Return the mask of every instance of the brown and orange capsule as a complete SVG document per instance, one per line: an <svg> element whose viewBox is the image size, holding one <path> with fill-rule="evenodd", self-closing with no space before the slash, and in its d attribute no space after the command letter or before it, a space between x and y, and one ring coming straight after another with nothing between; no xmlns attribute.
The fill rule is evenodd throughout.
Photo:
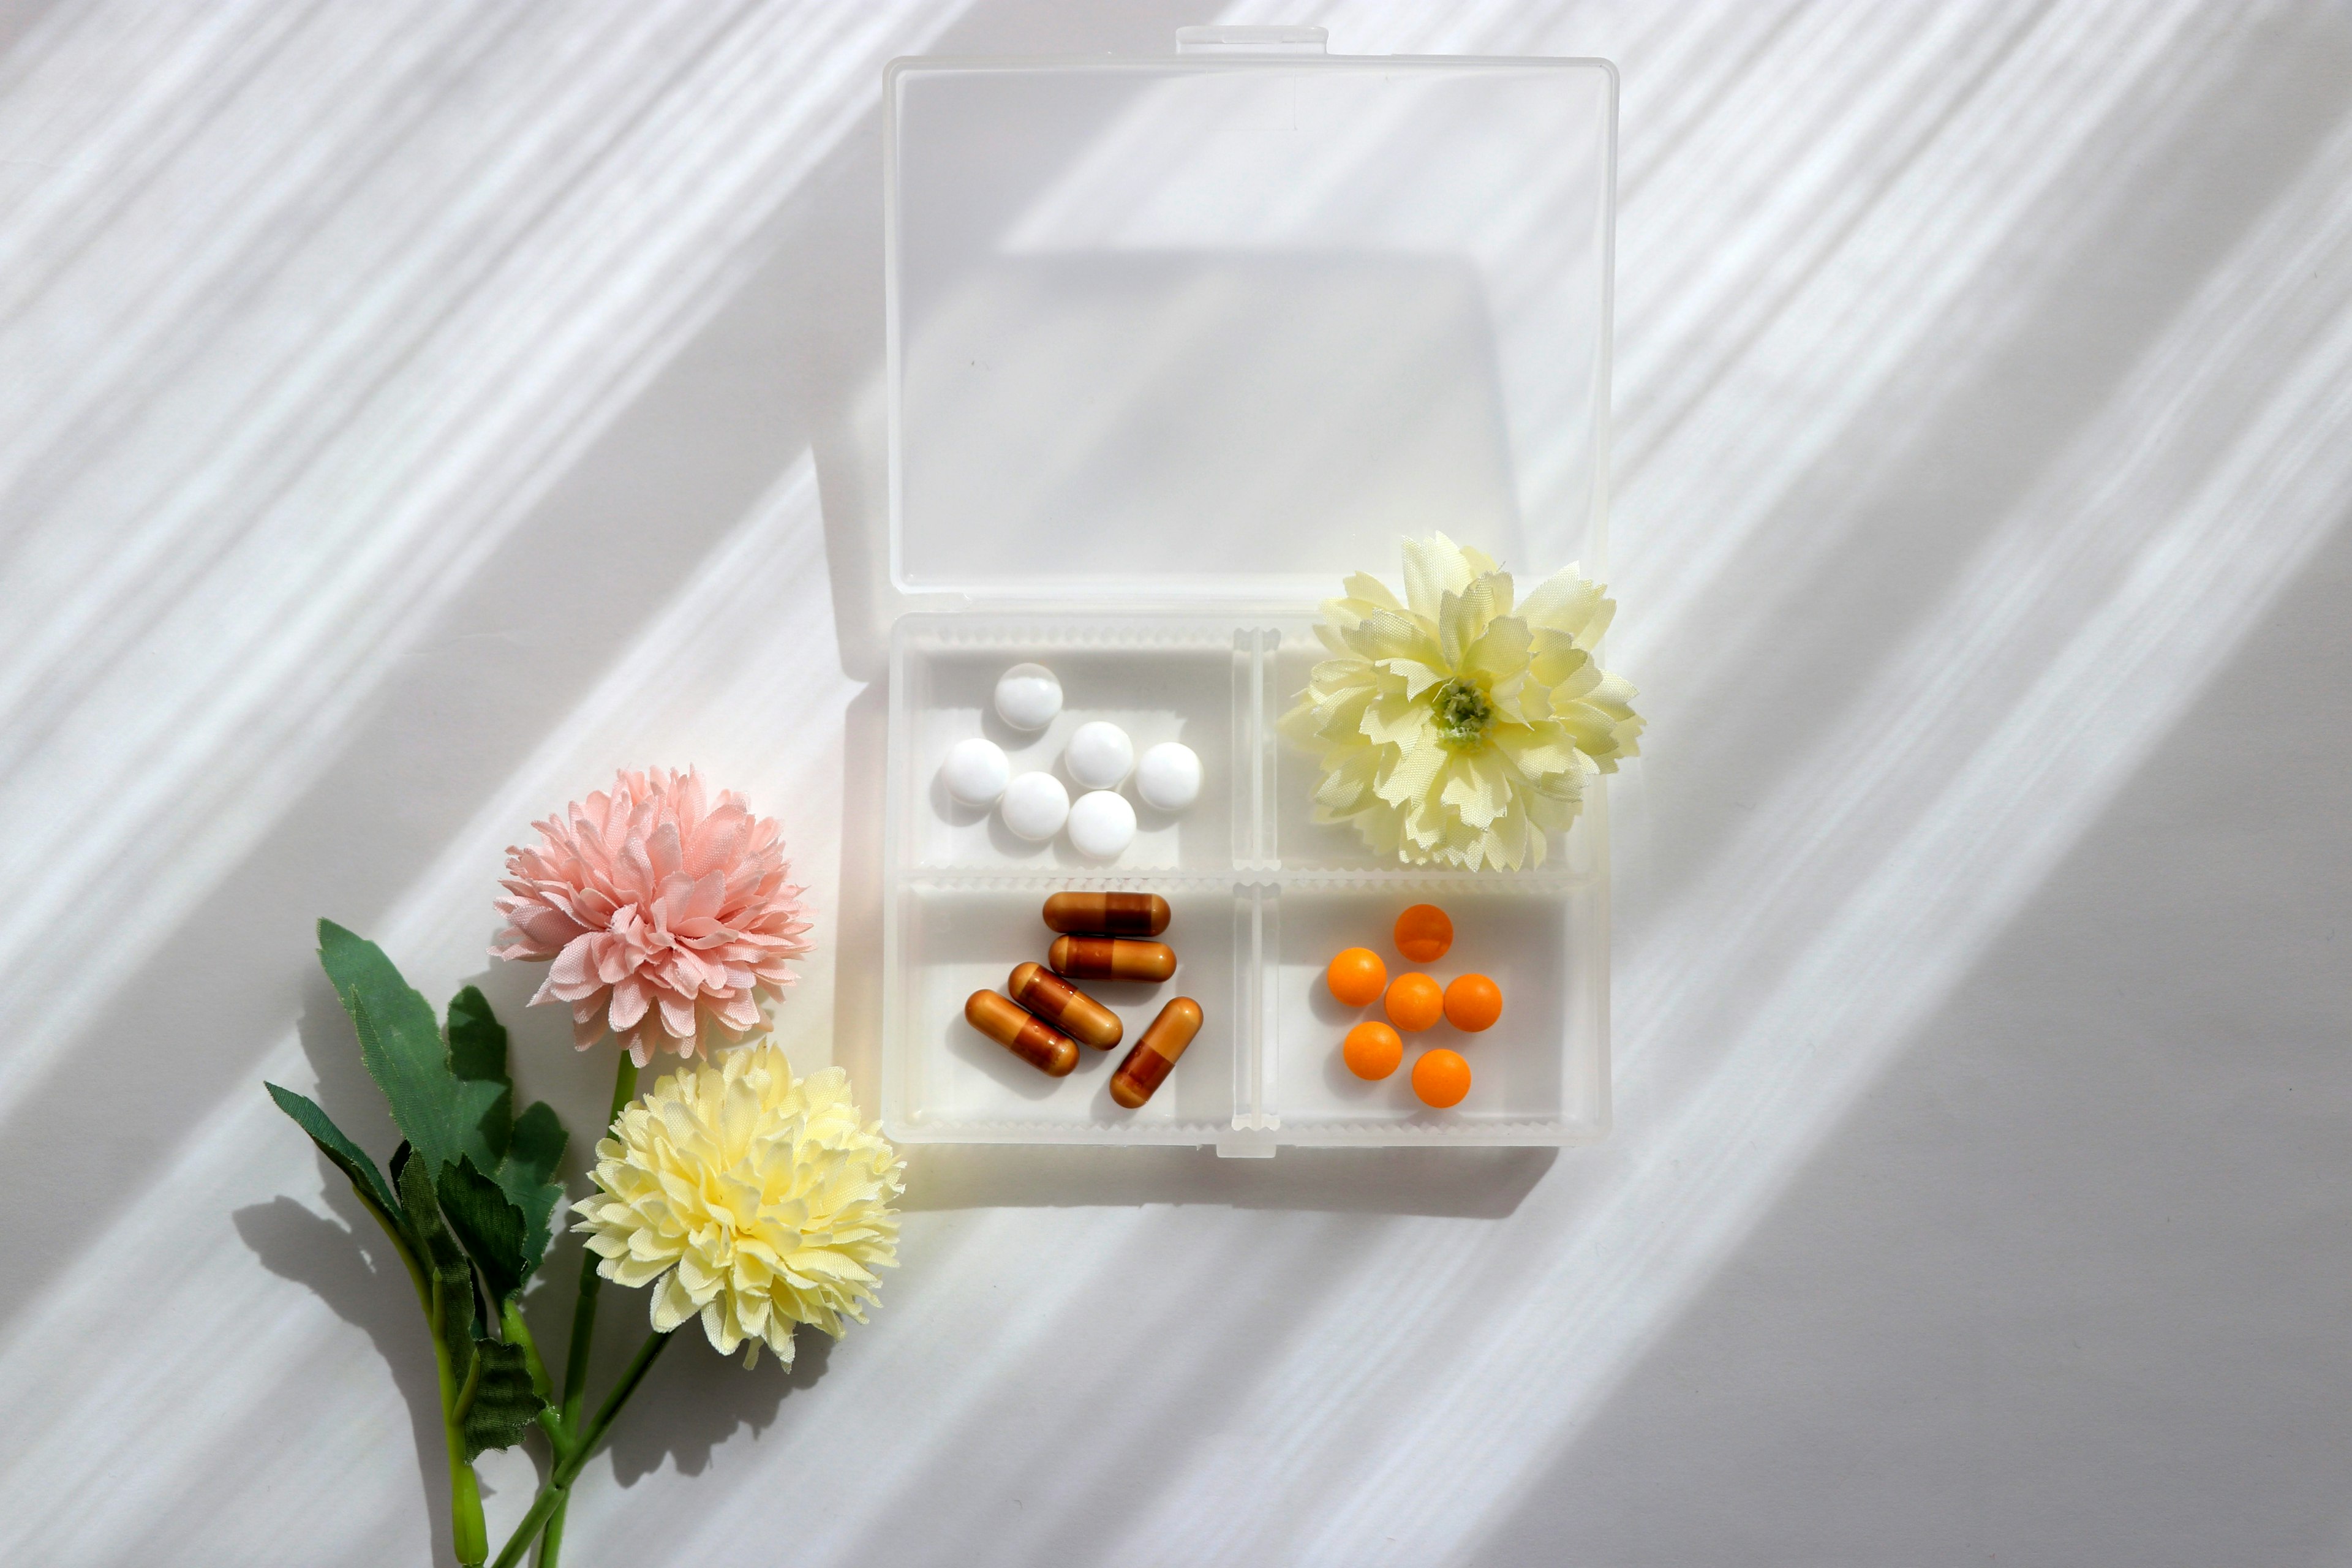
<svg viewBox="0 0 2352 1568"><path fill-rule="evenodd" d="M1108 1088L1112 1098L1121 1107L1131 1110L1141 1107L1166 1079L1176 1062L1198 1033L1203 1018L1199 1004L1184 996L1171 1000L1150 1025L1115 1072Z"/></svg>
<svg viewBox="0 0 2352 1568"><path fill-rule="evenodd" d="M1162 942L1107 937L1060 935L1049 948L1048 964L1060 975L1079 979L1162 982L1174 974L1177 960L1171 949Z"/></svg>
<svg viewBox="0 0 2352 1568"><path fill-rule="evenodd" d="M1156 894L1109 892L1066 892L1050 895L1044 904L1043 920L1049 929L1061 933L1150 938L1159 936L1171 923L1171 909L1165 899Z"/></svg>
<svg viewBox="0 0 2352 1568"><path fill-rule="evenodd" d="M1057 1078L1069 1074L1080 1057L1076 1042L996 992L982 989L967 999L965 1018L976 1029L1047 1075Z"/></svg>
<svg viewBox="0 0 2352 1568"><path fill-rule="evenodd" d="M1011 972L1006 992L1016 1004L1084 1044L1107 1051L1119 1043L1124 1031L1120 1019L1104 1006L1034 962L1024 962Z"/></svg>

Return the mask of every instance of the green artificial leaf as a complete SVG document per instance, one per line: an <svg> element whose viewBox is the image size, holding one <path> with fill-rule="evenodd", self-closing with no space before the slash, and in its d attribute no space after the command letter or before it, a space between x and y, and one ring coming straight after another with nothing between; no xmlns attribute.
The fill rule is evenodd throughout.
<svg viewBox="0 0 2352 1568"><path fill-rule="evenodd" d="M520 1289L542 1260L551 1236L551 1215L564 1194L554 1175L568 1138L553 1109L538 1101L509 1123L506 1113L512 1098L507 1069L508 1034L479 990L468 985L453 997L447 1015L448 1053L453 1070L462 1079L494 1081L509 1089L509 1097L498 1103L495 1127L485 1123L486 1139L496 1158L476 1163L521 1215L523 1223L520 1266L513 1272L513 1289ZM485 1279L495 1279L499 1271L485 1262Z"/></svg>
<svg viewBox="0 0 2352 1568"><path fill-rule="evenodd" d="M394 1155L394 1180L401 1200L403 1216L438 1305L435 1327L449 1362L451 1375L461 1387L471 1368L476 1347L474 1272L466 1254L443 1221L425 1157L404 1146Z"/></svg>
<svg viewBox="0 0 2352 1568"><path fill-rule="evenodd" d="M431 1009L376 945L323 919L319 923L320 960L355 1026L364 1063L388 1100L394 1121L409 1143L435 1172L469 1153L485 1172L496 1171L504 1154L509 1123L511 1090L504 1077L504 1030L497 1030L497 1070L490 1076L475 1076L488 1044L470 1028L464 1054L467 1074L457 1070Z"/></svg>
<svg viewBox="0 0 2352 1568"><path fill-rule="evenodd" d="M564 1188L554 1176L569 1137L551 1105L538 1100L515 1120L506 1157L495 1177L526 1218L521 1276L526 1281L542 1260L551 1238L552 1213L564 1197Z"/></svg>
<svg viewBox="0 0 2352 1568"><path fill-rule="evenodd" d="M533 1385L520 1346L496 1341L481 1341L475 1347L481 1363L462 1423L466 1459L470 1462L483 1451L514 1447L537 1422L545 1403Z"/></svg>
<svg viewBox="0 0 2352 1568"><path fill-rule="evenodd" d="M527 1273L524 1252L529 1222L497 1183L480 1171L470 1157L463 1157L455 1164L442 1167L435 1185L444 1220L478 1268L493 1302L504 1303L520 1290Z"/></svg>
<svg viewBox="0 0 2352 1568"><path fill-rule="evenodd" d="M320 921L320 962L352 1017L365 1063L391 1105L394 1121L426 1165L431 1185L459 1240L482 1270L484 1281L500 1302L518 1292L542 1261L551 1237L553 1210L564 1194L554 1175L568 1138L553 1109L540 1101L516 1118L507 1066L508 1035L479 989L464 987L449 1005L446 1035L428 1006L376 945L329 921ZM464 1161L510 1205L520 1220L513 1245L493 1207L474 1200L462 1215L451 1201L452 1174ZM471 1184L459 1180L457 1191L471 1192Z"/></svg>
<svg viewBox="0 0 2352 1568"><path fill-rule="evenodd" d="M401 1203L370 1156L349 1139L313 1100L274 1084L264 1083L274 1102L309 1135L323 1154L350 1179L357 1194L380 1211L380 1216L395 1225L401 1211Z"/></svg>
<svg viewBox="0 0 2352 1568"><path fill-rule="evenodd" d="M451 1074L460 1081L493 1084L506 1092L479 1125L484 1144L496 1154L503 1154L510 1137L511 1085L507 1068L508 1035L478 987L467 985L450 1001L446 1017L446 1057Z"/></svg>
<svg viewBox="0 0 2352 1568"><path fill-rule="evenodd" d="M523 1218L467 1157L443 1172L442 1192L456 1196L456 1205L444 1209L427 1178L428 1162L404 1143L392 1162L404 1218L436 1289L441 1312L435 1325L456 1386L467 1391L459 1418L467 1462L485 1450L512 1447L537 1420L546 1402L534 1386L523 1348L480 1335L474 1286L474 1268L452 1231L460 1228L459 1214L485 1224L495 1234L482 1244L483 1254L511 1253L519 1245Z"/></svg>

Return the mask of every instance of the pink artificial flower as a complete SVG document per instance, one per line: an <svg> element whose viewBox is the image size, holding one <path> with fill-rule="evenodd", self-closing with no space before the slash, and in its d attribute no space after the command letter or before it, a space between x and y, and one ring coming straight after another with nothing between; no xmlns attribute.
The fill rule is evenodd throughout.
<svg viewBox="0 0 2352 1568"><path fill-rule="evenodd" d="M723 791L710 805L698 772L618 773L613 790L569 805L566 821L537 822L541 845L510 847L499 911L510 921L491 952L506 959L555 961L532 1003L561 1001L572 1005L576 1047L585 1050L610 1028L642 1068L659 1047L691 1058L705 1038L740 1040L762 1024L761 1001L778 997L793 978L785 963L808 952L809 923L774 819L753 817L740 795Z"/></svg>

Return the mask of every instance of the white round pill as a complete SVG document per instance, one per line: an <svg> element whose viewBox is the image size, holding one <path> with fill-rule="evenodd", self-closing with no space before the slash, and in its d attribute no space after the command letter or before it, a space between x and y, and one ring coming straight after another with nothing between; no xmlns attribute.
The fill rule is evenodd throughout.
<svg viewBox="0 0 2352 1568"><path fill-rule="evenodd" d="M1065 767L1073 780L1089 790L1110 790L1121 783L1133 769L1135 759L1131 740L1118 725L1102 721L1093 721L1081 725L1071 736L1064 755Z"/></svg>
<svg viewBox="0 0 2352 1568"><path fill-rule="evenodd" d="M1202 765L1195 752L1180 742L1169 742L1151 746L1142 756L1136 773L1137 792L1146 804L1164 812L1179 812L1192 805L1200 795L1202 780Z"/></svg>
<svg viewBox="0 0 2352 1568"><path fill-rule="evenodd" d="M1006 827L1017 837L1038 843L1052 838L1061 828L1071 810L1068 794L1059 779L1045 772L1031 772L1011 779L1003 793L1000 809Z"/></svg>
<svg viewBox="0 0 2352 1568"><path fill-rule="evenodd" d="M1096 790L1081 795L1068 809L1068 827L1072 841L1081 853L1097 859L1111 859L1123 852L1135 837L1137 824L1134 809L1123 795L1108 790Z"/></svg>
<svg viewBox="0 0 2352 1568"><path fill-rule="evenodd" d="M1058 679L1047 668L1035 663L1022 663L1010 668L1000 678L995 688L992 705L1003 721L1019 731L1036 731L1047 727L1062 710L1063 695Z"/></svg>
<svg viewBox="0 0 2352 1568"><path fill-rule="evenodd" d="M954 744L941 768L942 780L950 795L962 804L983 807L992 805L1004 794L1010 775L1010 765L1003 750L983 737L971 737Z"/></svg>

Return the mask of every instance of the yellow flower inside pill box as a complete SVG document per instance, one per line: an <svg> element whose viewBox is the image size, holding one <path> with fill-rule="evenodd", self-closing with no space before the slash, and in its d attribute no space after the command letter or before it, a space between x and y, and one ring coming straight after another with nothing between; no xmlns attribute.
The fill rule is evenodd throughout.
<svg viewBox="0 0 2352 1568"><path fill-rule="evenodd" d="M656 1282L649 1313L654 1330L667 1333L698 1314L713 1348L730 1354L748 1341L747 1366L764 1342L789 1366L795 1324L808 1323L838 1339L845 1318L865 1321L862 1303L876 1300L878 1268L895 1266L898 1219L891 1203L903 1191L903 1163L875 1123L861 1123L844 1073L835 1067L795 1080L783 1050L766 1041L661 1079L652 1091L626 1107L596 1149L595 1194L573 1205L603 1276L626 1287Z"/></svg>
<svg viewBox="0 0 2352 1568"><path fill-rule="evenodd" d="M1318 752L1322 773L1314 795L1316 821L1351 824L1372 849L1407 863L1514 869L1544 863L1549 832L1566 829L1581 808L1583 779L1635 754L1643 721L1632 710L1633 685L1601 669L1592 655L1615 610L1604 590L1569 566L1516 602L1513 580L1490 558L1439 534L1403 543L1404 600L1366 573L1347 578L1343 596L1325 602L1318 635L1331 656L1313 668L1307 687L1281 721L1284 733Z"/></svg>

